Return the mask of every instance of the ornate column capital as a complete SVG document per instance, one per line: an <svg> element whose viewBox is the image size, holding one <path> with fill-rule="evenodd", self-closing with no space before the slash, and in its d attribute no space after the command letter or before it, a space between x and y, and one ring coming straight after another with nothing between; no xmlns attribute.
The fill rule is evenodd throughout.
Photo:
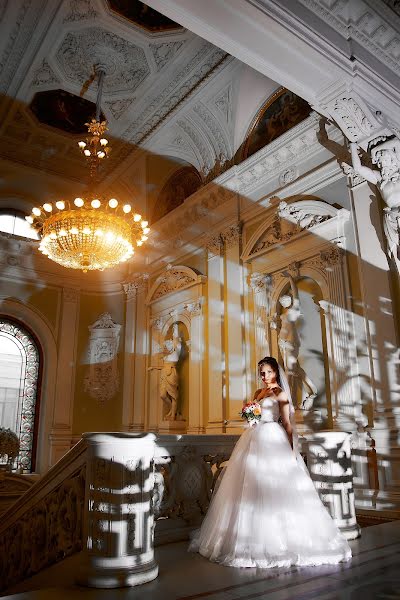
<svg viewBox="0 0 400 600"><path fill-rule="evenodd" d="M251 289L252 289L254 293L265 291L269 289L272 283L272 276L268 274L264 274L256 272L249 275L249 285Z"/></svg>
<svg viewBox="0 0 400 600"><path fill-rule="evenodd" d="M191 318L195 317L196 316L200 316L202 311L202 300L200 299L195 301L194 301L187 304L183 307L189 312Z"/></svg>
<svg viewBox="0 0 400 600"><path fill-rule="evenodd" d="M241 235L242 229L242 223L238 223L231 226L226 229L221 233L221 237L224 243L226 248L229 248L239 243Z"/></svg>
<svg viewBox="0 0 400 600"><path fill-rule="evenodd" d="M132 281L122 284L123 288L128 300L136 297L138 293L147 289L149 277L149 273L143 273Z"/></svg>
<svg viewBox="0 0 400 600"><path fill-rule="evenodd" d="M208 237L205 242L205 247L208 253L208 259L210 259L221 255L223 251L223 240L220 234L216 234Z"/></svg>
<svg viewBox="0 0 400 600"><path fill-rule="evenodd" d="M320 252L320 261L324 267L331 266L335 266L343 262L344 254L344 250L336 246L333 246L328 249Z"/></svg>
<svg viewBox="0 0 400 600"><path fill-rule="evenodd" d="M78 302L80 295L80 290L77 288L63 288L63 299L65 302L76 303Z"/></svg>

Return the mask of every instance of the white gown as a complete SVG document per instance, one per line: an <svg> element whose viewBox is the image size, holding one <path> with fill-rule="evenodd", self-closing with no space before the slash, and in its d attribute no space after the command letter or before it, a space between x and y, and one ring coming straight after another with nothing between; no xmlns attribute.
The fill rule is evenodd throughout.
<svg viewBox="0 0 400 600"><path fill-rule="evenodd" d="M285 431L279 423L279 406L277 401L268 397L261 400L262 416L259 424L246 430L239 439L230 458L218 490L213 496L205 518L189 547L190 551L198 552L209 560L233 567L257 567L261 568L333 564L348 560L351 556L351 550L348 543L335 524L321 501L310 477L298 463L290 445Z"/></svg>

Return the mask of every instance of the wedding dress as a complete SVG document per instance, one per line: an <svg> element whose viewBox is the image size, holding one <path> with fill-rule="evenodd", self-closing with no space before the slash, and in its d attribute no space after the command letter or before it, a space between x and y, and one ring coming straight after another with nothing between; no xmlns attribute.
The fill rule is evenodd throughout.
<svg viewBox="0 0 400 600"><path fill-rule="evenodd" d="M227 466L218 489L213 496L206 516L190 545L189 550L198 552L209 560L233 567L258 567L262 568L332 564L347 560L351 557L351 550L346 540L340 532L321 501L308 473L299 463L291 447L285 430L278 422L280 414L278 401L269 396L260 401L262 413L261 420L256 426L250 427L239 438Z"/></svg>

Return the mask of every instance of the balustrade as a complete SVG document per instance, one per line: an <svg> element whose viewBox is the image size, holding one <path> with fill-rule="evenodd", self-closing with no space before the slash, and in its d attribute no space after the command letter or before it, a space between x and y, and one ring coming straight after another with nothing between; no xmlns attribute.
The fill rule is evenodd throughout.
<svg viewBox="0 0 400 600"><path fill-rule="evenodd" d="M78 551L82 551L81 568L75 579L78 583L92 587L107 588L139 585L157 577L158 567L154 559L154 545L188 539L191 531L199 526L207 510L211 496L224 462L228 460L237 440L238 435L158 435L147 433L87 433L84 438L4 514L0 528L1 546L8 549L0 561L0 580L4 589L17 582ZM348 539L359 536L354 505L349 434L338 432L321 432L301 439L302 448L312 478L328 510Z"/></svg>

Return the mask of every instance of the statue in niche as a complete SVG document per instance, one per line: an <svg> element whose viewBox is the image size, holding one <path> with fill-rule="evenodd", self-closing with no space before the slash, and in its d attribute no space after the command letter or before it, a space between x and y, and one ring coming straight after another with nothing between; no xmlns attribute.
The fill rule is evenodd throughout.
<svg viewBox="0 0 400 600"><path fill-rule="evenodd" d="M377 186L386 205L384 209L384 229L387 241L388 255L396 261L397 267L399 270L400 252L400 140L396 137L388 139L384 136L379 136L369 142L368 147L371 157L372 163L377 165L378 169L372 169L361 164L357 144L350 143L353 170L369 182Z"/></svg>
<svg viewBox="0 0 400 600"><path fill-rule="evenodd" d="M282 273L289 279L291 288L292 295L288 294L284 294L279 298L279 302L285 310L281 315L281 326L278 335L278 343L289 382L293 400L296 401L298 397L298 391L305 389L306 394L300 406L296 407L305 410L310 410L317 395L318 391L316 387L300 365L298 360L301 342L298 330L298 323L301 316L299 296L297 286L292 276L286 271Z"/></svg>
<svg viewBox="0 0 400 600"><path fill-rule="evenodd" d="M160 383L160 397L167 407L167 411L163 418L170 421L183 420L183 417L177 411L177 407L179 391L179 378L177 370L177 366L182 352L182 340L178 332L178 323L173 323L172 339L165 340L163 353L164 351L163 365L161 370Z"/></svg>

